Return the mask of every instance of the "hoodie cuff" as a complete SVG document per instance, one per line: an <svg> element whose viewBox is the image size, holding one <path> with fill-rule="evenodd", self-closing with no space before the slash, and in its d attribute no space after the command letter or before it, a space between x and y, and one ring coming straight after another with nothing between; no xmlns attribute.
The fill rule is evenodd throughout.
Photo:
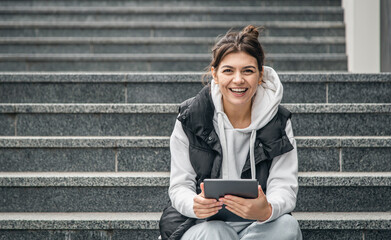
<svg viewBox="0 0 391 240"><path fill-rule="evenodd" d="M191 195L189 196L188 197L189 201L187 201L186 207L185 207L183 211L184 211L184 212L183 216L184 215L191 218L199 218L195 215L193 206L194 204L193 197L194 199L195 195ZM191 198L191 202L190 200Z"/></svg>

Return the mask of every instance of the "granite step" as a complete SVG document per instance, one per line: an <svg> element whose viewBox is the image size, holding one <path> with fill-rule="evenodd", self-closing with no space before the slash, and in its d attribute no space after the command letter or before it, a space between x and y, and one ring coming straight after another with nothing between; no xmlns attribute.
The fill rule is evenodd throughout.
<svg viewBox="0 0 391 240"><path fill-rule="evenodd" d="M14 213L0 213L0 239L25 240L58 239L83 239L106 240L116 239L123 240L127 239L146 240L157 240L159 235L158 224L162 212L147 213L127 212L105 213Z"/></svg>
<svg viewBox="0 0 391 240"><path fill-rule="evenodd" d="M130 54L149 53L210 53L215 42L215 38L188 38L184 37L172 38L131 38L123 37L109 38L111 37L97 38L69 37L70 38L52 38L19 37L15 38L0 38L0 53L32 53L36 54L71 53L79 54L126 53ZM265 52L270 53L345 53L345 37L315 37L311 38L301 37L261 37L260 40L263 46Z"/></svg>
<svg viewBox="0 0 391 240"><path fill-rule="evenodd" d="M4 7L0 8L0 21L84 21L88 22L101 21L205 21L336 21L343 22L343 11L342 7L300 7L284 6L274 7L242 6L239 2L238 6L233 7L221 6L218 8L212 8L209 6L194 6L190 4L187 6L169 6L156 8L155 6L147 7L126 7L122 6L118 7L84 7L80 6L54 7L44 7L46 6L32 7L28 6L22 7Z"/></svg>
<svg viewBox="0 0 391 240"><path fill-rule="evenodd" d="M14 212L10 213L0 213L0 238L19 240L48 239L61 239L66 237L74 239L95 239L99 240L114 239L156 239L159 235L158 228L158 224L161 214L160 212L148 213L17 213ZM333 212L327 213L307 212L309 213L298 212L294 212L293 215L299 222L303 233L303 238L307 240L323 240L335 238L342 239L362 240L367 239L388 239L391 235L390 227L391 223L391 218L389 213L367 212L347 212L339 213Z"/></svg>
<svg viewBox="0 0 391 240"><path fill-rule="evenodd" d="M370 212L359 213L357 212L346 212L338 213L334 212L324 213L311 212L311 213L296 212L291 214L298 220L303 234L303 239L314 240L339 239L360 240L389 239L391 236L390 226L391 226L390 220L391 216L389 212L376 213Z"/></svg>
<svg viewBox="0 0 391 240"><path fill-rule="evenodd" d="M198 72L147 73L37 73L0 73L0 103L7 103L179 103L196 95L203 86L201 83L202 73ZM284 87L283 103L391 103L391 73L369 74L334 73L330 72L319 73L308 73L304 72L296 73L286 73L277 71Z"/></svg>
<svg viewBox="0 0 391 240"><path fill-rule="evenodd" d="M213 21L197 22L151 22L147 21L141 22L49 22L41 21L37 22L25 21L2 21L0 24L0 36L5 37L215 37L221 34L225 34L229 29L238 30L249 24L266 27L262 34L265 36L306 37L345 37L345 26L343 22L332 22L328 21L322 22L294 21L290 22L282 21L253 21L249 22L243 21L235 21L217 22Z"/></svg>
<svg viewBox="0 0 391 240"><path fill-rule="evenodd" d="M170 171L169 137L0 137L0 172L76 172L80 171L87 172L166 172ZM391 136L383 137L295 137L297 145L300 172L324 172L328 171L343 172L391 172L391 165L389 161L391 157Z"/></svg>
<svg viewBox="0 0 391 240"><path fill-rule="evenodd" d="M140 72L149 71L155 72L168 71L201 71L207 67L210 62L211 58L210 54L0 54L0 71L66 71L98 72L113 71L136 71ZM334 53L333 54L269 54L267 59L266 64L282 71L347 71L347 55Z"/></svg>
<svg viewBox="0 0 391 240"><path fill-rule="evenodd" d="M170 136L172 131L178 111L178 104L0 104L0 135L5 136ZM284 104L285 107L293 113L292 121L296 136L391 136L390 122L391 104Z"/></svg>
<svg viewBox="0 0 391 240"><path fill-rule="evenodd" d="M6 173L2 172L0 176L0 192L3 197L0 212L152 212L161 211L167 203L168 198L169 172L137 172L115 173L88 173L84 172L74 173L62 173L58 172L50 173ZM364 172L360 173L344 172L300 172L299 177L299 183L300 189L297 204L295 211L301 212L391 212L391 205L383 204L389 201L391 194L391 172L373 173Z"/></svg>
<svg viewBox="0 0 391 240"><path fill-rule="evenodd" d="M0 6L123 6L152 6L156 7L171 6L220 6L238 6L238 0L215 0L211 1L199 0L189 0L185 1L181 0L168 0L164 1L156 0L112 0L108 1L102 0L59 0L55 1L49 0L0 0ZM243 6L341 6L341 0L325 0L321 1L305 0L266 0L262 1L252 0L240 0L240 5Z"/></svg>

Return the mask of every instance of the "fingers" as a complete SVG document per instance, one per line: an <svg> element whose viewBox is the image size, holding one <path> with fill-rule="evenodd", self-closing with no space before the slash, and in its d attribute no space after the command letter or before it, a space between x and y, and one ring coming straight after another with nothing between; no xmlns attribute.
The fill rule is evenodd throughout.
<svg viewBox="0 0 391 240"><path fill-rule="evenodd" d="M219 202L215 199L209 199L205 198L204 191L204 183L201 183L200 186L201 190L200 194L194 197L193 201L193 210L195 214L198 218L206 218L215 215L222 207L222 203Z"/></svg>
<svg viewBox="0 0 391 240"><path fill-rule="evenodd" d="M215 206L217 207L207 208L200 208L194 207L194 212L198 218L206 218L215 215L221 208L221 206Z"/></svg>
<svg viewBox="0 0 391 240"><path fill-rule="evenodd" d="M237 202L232 200L233 199L224 198L223 201L225 205L226 209L239 216L245 219L248 219L255 220L254 215L258 215L257 211L259 211L258 207L254 208L254 201L261 201L258 199L246 199L245 198L246 202L245 204L241 204Z"/></svg>
<svg viewBox="0 0 391 240"><path fill-rule="evenodd" d="M261 185L258 185L258 198L265 196L264 192L263 191Z"/></svg>
<svg viewBox="0 0 391 240"><path fill-rule="evenodd" d="M198 218L206 218L214 215L222 208L221 203L214 199L206 199L199 195L198 195L194 197L193 210L195 214Z"/></svg>
<svg viewBox="0 0 391 240"><path fill-rule="evenodd" d="M242 209L246 208L247 204L242 204L242 201L237 201L237 197L231 196L227 196L222 199L221 200L222 203L226 205L226 207L228 207L234 209Z"/></svg>
<svg viewBox="0 0 391 240"><path fill-rule="evenodd" d="M218 200L226 205L226 209L243 218L248 219L261 219L265 218L266 212L266 208L268 203L265 195L262 190L261 186L258 186L258 198L254 199L245 199L240 197L229 195L223 196L225 197Z"/></svg>
<svg viewBox="0 0 391 240"><path fill-rule="evenodd" d="M201 196L202 195L198 195L194 197L194 204L196 204L202 208L209 208L222 205L217 200L213 199L207 199Z"/></svg>
<svg viewBox="0 0 391 240"><path fill-rule="evenodd" d="M241 211L239 210L241 209L235 209L228 206L225 207L225 208L235 214L245 219L247 218L245 214Z"/></svg>
<svg viewBox="0 0 391 240"><path fill-rule="evenodd" d="M224 205L225 204L225 200L229 200L233 202L240 203L238 204L245 205L246 203L246 199L239 197L231 195L225 195L224 198L219 199L224 201Z"/></svg>
<svg viewBox="0 0 391 240"><path fill-rule="evenodd" d="M204 189L204 184L203 181L200 185L201 190L201 194L200 195L204 198L205 198Z"/></svg>
<svg viewBox="0 0 391 240"><path fill-rule="evenodd" d="M218 210L214 211L210 211L206 212L196 211L195 212L196 217L200 219L204 219L212 216L218 213Z"/></svg>
<svg viewBox="0 0 391 240"><path fill-rule="evenodd" d="M242 204L236 201L237 198L234 199L233 196L227 196L223 199L222 200L225 205L225 208L230 211L239 216L243 218L247 218L246 210L248 213L248 208L247 204L242 205Z"/></svg>

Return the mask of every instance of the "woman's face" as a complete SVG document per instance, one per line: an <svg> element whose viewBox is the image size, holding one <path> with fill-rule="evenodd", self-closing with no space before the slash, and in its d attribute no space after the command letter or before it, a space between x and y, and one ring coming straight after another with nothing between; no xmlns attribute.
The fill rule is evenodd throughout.
<svg viewBox="0 0 391 240"><path fill-rule="evenodd" d="M230 107L230 109L241 108L251 106L251 101L257 90L258 84L261 84L262 76L259 70L256 58L244 52L234 52L225 56L220 63L217 69L212 68L212 75L216 84L218 84L223 100L224 108Z"/></svg>

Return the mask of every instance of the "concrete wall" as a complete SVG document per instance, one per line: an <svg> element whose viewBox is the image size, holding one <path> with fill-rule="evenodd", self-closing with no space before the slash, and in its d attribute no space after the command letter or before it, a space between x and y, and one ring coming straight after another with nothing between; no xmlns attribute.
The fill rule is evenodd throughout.
<svg viewBox="0 0 391 240"><path fill-rule="evenodd" d="M381 54L381 71L384 72L391 72L391 0L381 0Z"/></svg>
<svg viewBox="0 0 391 240"><path fill-rule="evenodd" d="M343 0L342 5L345 11L346 36L346 40L348 60L348 71L358 73L376 73L380 72L380 0Z"/></svg>

